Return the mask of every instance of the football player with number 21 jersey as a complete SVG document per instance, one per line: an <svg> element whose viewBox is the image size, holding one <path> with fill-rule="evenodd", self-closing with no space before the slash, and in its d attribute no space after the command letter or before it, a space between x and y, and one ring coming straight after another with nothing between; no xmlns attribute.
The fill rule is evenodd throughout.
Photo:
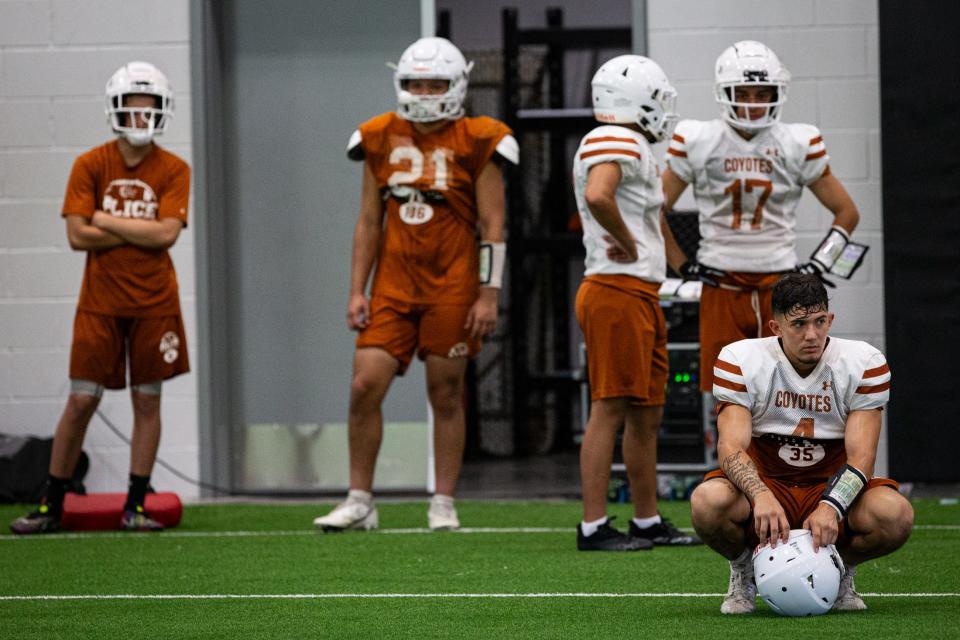
<svg viewBox="0 0 960 640"><path fill-rule="evenodd" d="M399 108L366 121L349 138L347 156L364 164L360 214L354 235L347 322L350 329L358 331L349 409L350 489L346 501L313 522L321 530L370 529L378 526L378 514L371 497L374 469L382 435L380 407L393 377L404 373L414 354L425 361L428 399L433 412L436 489L427 514L431 531L460 527L453 498L462 463L465 429L462 396L467 359L479 353L481 338L495 330L498 294L504 267L504 189L500 163L518 164L519 148L507 125L488 117L464 117L464 104L470 68L458 48L444 38L421 38L405 50L395 68L394 81ZM369 300L365 288L375 267Z"/></svg>
<svg viewBox="0 0 960 640"><path fill-rule="evenodd" d="M724 347L714 365L714 395L718 403L718 455L722 468L708 473L691 497L692 523L708 545L731 561L730 586L720 610L728 615L753 612L756 592L752 573L751 550L758 545L787 543L791 529L810 529L814 548L835 543L846 567L834 609L854 610L867 608L852 585L856 564L893 552L908 539L913 521L912 509L893 480L873 476L883 408L888 402L891 374L883 353L865 342L828 337L833 318L824 285L815 274L789 274L772 288L772 337L740 340Z"/></svg>
<svg viewBox="0 0 960 640"><path fill-rule="evenodd" d="M832 174L823 137L814 125L780 123L780 117L786 100L790 74L772 50L758 42L741 41L726 49L717 60L715 72L716 99L722 109L722 119L707 121L684 120L678 123L667 151L668 166L663 175L665 198L664 211L670 211L687 186L692 184L699 215L700 244L695 259L682 253L666 223L664 227L667 260L686 279L701 279L704 284L700 304L701 390L711 391L713 364L722 346L743 338L769 336L770 291L781 273L794 270L822 275L828 273L843 252L860 218L857 208L838 179ZM834 224L808 262L798 265L795 249L796 209L805 186L834 216Z"/></svg>
<svg viewBox="0 0 960 640"><path fill-rule="evenodd" d="M666 139L675 123L676 93L662 69L651 59L629 54L605 62L591 79L594 116L601 124L586 135L577 150L573 168L574 187L586 251L585 276L576 296L575 313L585 338L592 404L580 455L584 519L577 527L577 549L588 551L635 551L659 545L698 545L699 540L676 529L658 514L656 500L656 441L665 399L665 386L668 370L665 321L659 305L659 286L665 276L665 256L659 218L663 198L658 166L650 145ZM624 426L622 447L635 512L626 534L610 526L606 513L606 496L617 433Z"/></svg>
<svg viewBox="0 0 960 640"><path fill-rule="evenodd" d="M77 158L70 175L62 211L71 248L86 251L86 261L75 319L69 371L70 393L54 439L45 498L36 511L15 521L10 527L19 534L52 532L60 527L64 495L80 455L86 428L98 405L104 389L123 389L127 384L127 362L134 418L128 496L118 527L130 530L157 530L163 527L144 510L145 498L160 439L160 398L162 381L190 371L175 269L168 251L186 224L191 169L182 159L156 145L152 139L163 132L173 115L173 92L165 75L149 62L130 62L117 69L106 85L106 114L117 139L95 148Z"/></svg>

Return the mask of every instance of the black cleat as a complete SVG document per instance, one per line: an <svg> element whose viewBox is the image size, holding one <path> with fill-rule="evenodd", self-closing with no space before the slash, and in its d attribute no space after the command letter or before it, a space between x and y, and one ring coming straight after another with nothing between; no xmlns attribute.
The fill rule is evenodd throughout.
<svg viewBox="0 0 960 640"><path fill-rule="evenodd" d="M630 520L629 533L630 538L648 541L657 546L693 546L702 544L701 540L695 535L685 533L674 526L668 519L662 517L662 522L645 528L638 527L634 521Z"/></svg>
<svg viewBox="0 0 960 640"><path fill-rule="evenodd" d="M60 529L61 521L61 513L51 510L46 504L42 504L34 511L13 521L10 526L12 532L19 535L39 534L56 532Z"/></svg>
<svg viewBox="0 0 960 640"><path fill-rule="evenodd" d="M614 518L610 518L603 524L590 536L583 535L580 525L577 526L577 549L583 551L629 551L648 550L653 548L654 544L649 540L631 537L614 528L609 524Z"/></svg>

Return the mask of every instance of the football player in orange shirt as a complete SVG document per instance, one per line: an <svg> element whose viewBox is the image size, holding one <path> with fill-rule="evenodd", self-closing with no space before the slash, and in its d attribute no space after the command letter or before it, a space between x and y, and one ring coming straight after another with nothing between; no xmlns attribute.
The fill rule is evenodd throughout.
<svg viewBox="0 0 960 640"><path fill-rule="evenodd" d="M117 139L95 148L77 158L70 175L62 211L71 248L88 252L76 314L70 360L70 394L54 439L45 498L37 510L12 522L11 529L20 534L52 532L60 528L64 497L81 453L85 432L105 389L123 389L127 383L127 359L134 417L128 495L118 527L129 530L158 530L164 528L144 510L145 497L160 440L160 402L162 381L190 371L176 276L168 251L187 222L190 170L185 161L154 144L153 138L164 131L173 114L173 92L165 75L147 62L130 62L116 71L106 85L106 113Z"/></svg>
<svg viewBox="0 0 960 640"><path fill-rule="evenodd" d="M471 66L456 47L444 38L421 38L403 52L394 75L399 108L362 123L349 140L347 156L364 164L360 211L354 234L347 325L358 332L349 407L350 490L345 501L313 523L325 531L377 528L378 514L371 497L374 469L382 437L381 404L394 377L404 373L414 354L425 362L427 394L433 412L436 489L427 516L431 530L460 527L453 499L462 464L465 435L463 388L467 359L478 354L482 337L494 331L497 317L497 299L504 263L504 190L500 162L518 163L518 145L506 125L489 117L464 117L463 104ZM375 267L370 298L364 291Z"/></svg>

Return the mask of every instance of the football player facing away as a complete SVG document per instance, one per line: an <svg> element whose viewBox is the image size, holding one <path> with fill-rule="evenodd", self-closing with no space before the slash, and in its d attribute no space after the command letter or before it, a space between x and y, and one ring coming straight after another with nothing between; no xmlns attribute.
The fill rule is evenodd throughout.
<svg viewBox="0 0 960 640"><path fill-rule="evenodd" d="M809 124L781 124L780 117L786 100L790 74L773 51L759 42L742 41L726 49L716 61L715 78L716 101L721 105L722 118L710 121L681 120L667 150L668 169L664 172L665 211L670 211L687 186L692 183L699 214L700 245L695 258L683 254L664 220L664 231L668 263L686 279L700 279L704 283L700 305L701 390L711 391L713 363L723 346L739 339L769 336L771 290L782 272L827 273L842 252L859 220L858 210L839 180L831 172L826 147L818 128ZM808 262L799 265L795 251L796 209L805 186L834 216L833 225Z"/></svg>
<svg viewBox="0 0 960 640"><path fill-rule="evenodd" d="M659 305L659 287L665 276L664 243L659 220L663 197L658 165L649 145L665 140L676 121L676 92L657 63L642 56L624 55L604 63L591 80L594 117L603 124L584 136L574 158L573 181L586 252L585 276L576 296L575 312L585 338L592 404L580 456L584 519L577 528L577 545L580 550L630 551L651 548L656 545L700 544L697 538L683 534L658 514L656 503L656 442L663 409L668 368L665 321ZM626 534L611 526L606 514L607 491L617 434L623 428L622 448L635 512Z"/></svg>
<svg viewBox="0 0 960 640"><path fill-rule="evenodd" d="M379 518L371 494L382 433L381 405L393 378L404 373L415 354L425 362L427 395L433 412L436 491L429 504L428 523L431 530L457 529L460 525L453 499L462 464L465 436L463 389L467 361L479 352L481 339L496 328L498 296L505 260L503 162L518 163L518 145L505 124L488 117L464 117L463 105L470 68L458 48L444 38L420 38L402 53L393 75L399 107L362 123L349 140L347 154L352 159L364 162L360 212L354 234L347 325L358 333L349 402L350 491L345 501L313 523L325 531L376 528ZM370 297L364 292L375 266Z"/></svg>
<svg viewBox="0 0 960 640"><path fill-rule="evenodd" d="M79 458L86 430L105 389L124 389L127 383L127 360L134 418L128 494L119 527L130 530L159 530L163 527L144 510L144 502L159 443L161 428L160 406L162 381L190 371L175 268L168 252L187 222L190 168L182 159L156 145L154 137L163 133L173 114L173 92L165 75L150 63L130 61L115 72L106 85L106 113L117 138L78 157L71 171L62 211L71 248L88 252L74 324L69 373L71 391L55 434L45 498L38 509L12 523L11 530L21 534L50 532L59 529L65 492Z"/></svg>
<svg viewBox="0 0 960 640"><path fill-rule="evenodd" d="M808 529L812 533L814 548L834 543L847 566L833 609L856 610L867 608L853 586L856 565L893 552L906 542L913 525L913 510L893 480L873 476L881 425L881 412L888 402L891 373L882 352L865 342L828 337L834 314L830 312L824 283L814 274L787 274L773 287L771 337L741 340L724 347L714 367L714 394L718 403L719 453L721 469L709 472L690 498L694 527L707 544L730 561L730 583L720 611L726 614L742 614L754 611L756 591L750 554L755 545L786 543L791 529Z"/></svg>

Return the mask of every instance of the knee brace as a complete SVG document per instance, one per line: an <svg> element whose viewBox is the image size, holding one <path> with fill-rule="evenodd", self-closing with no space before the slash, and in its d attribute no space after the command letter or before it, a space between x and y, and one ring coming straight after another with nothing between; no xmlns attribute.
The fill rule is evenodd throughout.
<svg viewBox="0 0 960 640"><path fill-rule="evenodd" d="M131 390L148 395L161 396L162 381L155 381L155 382L140 384L131 386Z"/></svg>
<svg viewBox="0 0 960 640"><path fill-rule="evenodd" d="M93 381L70 378L70 393L73 394L88 395L100 399L102 395L105 387L101 384Z"/></svg>

